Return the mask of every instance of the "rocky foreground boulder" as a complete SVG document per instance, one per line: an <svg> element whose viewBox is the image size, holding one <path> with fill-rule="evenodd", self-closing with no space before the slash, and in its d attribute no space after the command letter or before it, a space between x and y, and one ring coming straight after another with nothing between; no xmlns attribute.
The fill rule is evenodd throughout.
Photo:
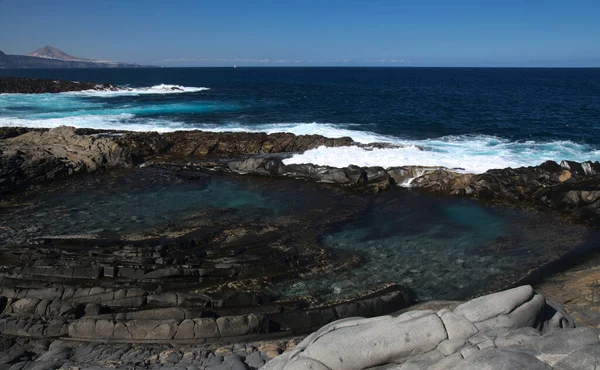
<svg viewBox="0 0 600 370"><path fill-rule="evenodd" d="M556 304L535 293L530 286L523 286L514 289L478 298L459 305L453 309L411 311L398 315L384 316L370 319L354 318L337 321L325 326L305 339L294 348L270 362L262 369L269 370L360 370L365 369L430 370L561 369L593 369L600 366L600 347L598 331L587 328L576 328L571 318Z"/></svg>

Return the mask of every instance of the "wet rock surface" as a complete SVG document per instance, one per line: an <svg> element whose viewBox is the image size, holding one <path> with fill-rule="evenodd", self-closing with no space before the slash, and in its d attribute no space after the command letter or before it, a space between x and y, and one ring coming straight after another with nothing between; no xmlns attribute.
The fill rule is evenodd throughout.
<svg viewBox="0 0 600 370"><path fill-rule="evenodd" d="M35 94L50 93L73 92L90 90L109 91L114 91L119 90L119 87L111 84L97 84L81 82L63 81L47 79L26 78L14 77L0 77L0 94L5 93Z"/></svg>
<svg viewBox="0 0 600 370"><path fill-rule="evenodd" d="M6 363L19 368L74 366L103 366L110 363L147 367L185 365L218 368L255 369L287 348L287 339L279 344L279 338L301 335L339 318L359 315L373 316L396 311L411 304L413 296L408 289L395 285L380 286L352 297L328 302L310 296L282 299L268 288L272 281L297 278L301 274L317 274L324 270L339 268L345 261L334 261L318 241L323 229L353 215L355 209L344 207L326 210L316 209L294 215L285 214L259 218L253 216L253 210L239 210L222 207L204 207L194 211L186 210L181 217L145 227L115 231L106 229L79 235L48 235L46 231L20 229L21 225L36 224L25 220L7 222L14 230L1 229L0 259L4 262L0 272L0 337L6 340ZM182 181L190 181L192 186L201 190L208 178L192 174L174 174L148 169L118 177L116 172L58 183L53 191L59 193L79 182L83 191L91 191L91 184L99 180L98 188L120 191L124 182L133 181L129 191L146 193L154 190L146 185L153 182L168 187ZM24 193L18 202L31 198L31 193ZM257 340L270 340L262 344L250 344ZM36 191L39 200L40 194L50 189ZM223 347L223 343L237 343Z"/></svg>

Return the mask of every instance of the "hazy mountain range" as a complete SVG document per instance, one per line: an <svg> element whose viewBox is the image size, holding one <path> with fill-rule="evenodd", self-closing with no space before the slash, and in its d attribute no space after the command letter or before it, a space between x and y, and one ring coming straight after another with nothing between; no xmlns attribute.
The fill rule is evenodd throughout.
<svg viewBox="0 0 600 370"><path fill-rule="evenodd" d="M82 58L72 56L58 49L51 46L45 46L27 55L8 55L0 51L0 68L132 68L149 67L143 65L130 63L106 61Z"/></svg>

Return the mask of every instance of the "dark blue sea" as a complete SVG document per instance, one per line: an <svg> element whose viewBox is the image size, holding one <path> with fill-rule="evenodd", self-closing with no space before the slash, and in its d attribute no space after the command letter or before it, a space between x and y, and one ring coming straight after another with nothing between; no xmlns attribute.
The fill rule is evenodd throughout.
<svg viewBox="0 0 600 370"><path fill-rule="evenodd" d="M546 160L600 160L600 69L399 68L166 68L162 69L0 70L0 75L21 76L118 84L126 89L118 92L91 92L28 96L17 94L0 95L0 126L53 127L63 125L108 129L171 131L183 130L292 132L298 134L320 134L332 137L349 136L360 142L382 141L405 145L402 149L380 149L369 151L357 148L319 148L287 159L289 163L308 162L331 165L438 165L478 172L500 167L534 165Z"/></svg>

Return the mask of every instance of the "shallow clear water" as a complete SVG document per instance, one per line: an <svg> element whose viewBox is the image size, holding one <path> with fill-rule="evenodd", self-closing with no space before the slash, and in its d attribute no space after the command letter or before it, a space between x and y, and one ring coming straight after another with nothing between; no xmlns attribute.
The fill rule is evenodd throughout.
<svg viewBox="0 0 600 370"><path fill-rule="evenodd" d="M34 237L94 233L102 231L115 231L121 234L151 231L162 225L179 225L188 215L209 210L219 210L211 215L229 222L228 214L235 214L234 222L250 221L286 225L290 219L298 220L315 232L338 265L354 259L352 267L275 283L268 287L272 292L285 297L311 295L318 299L329 300L350 296L390 283L402 283L413 289L421 299L454 299L505 286L515 279L571 250L600 239L591 231L582 226L568 224L537 212L508 208L490 207L474 201L455 198L441 198L399 188L375 196L359 194L327 186L298 181L199 173L177 173L148 168L70 180L53 191L29 195L0 207L0 241L8 244Z"/></svg>
<svg viewBox="0 0 600 370"><path fill-rule="evenodd" d="M323 237L323 244L333 249L337 256L360 255L365 259L353 269L333 272L298 282L285 282L276 289L288 296L312 294L333 299L358 291L365 291L379 285L394 282L411 287L420 299L456 299L508 284L511 280L527 271L535 269L557 256L572 248L594 242L584 227L567 224L535 212L509 208L488 207L476 202L457 199L439 199L409 194L403 194L371 207L357 220L344 225Z"/></svg>

